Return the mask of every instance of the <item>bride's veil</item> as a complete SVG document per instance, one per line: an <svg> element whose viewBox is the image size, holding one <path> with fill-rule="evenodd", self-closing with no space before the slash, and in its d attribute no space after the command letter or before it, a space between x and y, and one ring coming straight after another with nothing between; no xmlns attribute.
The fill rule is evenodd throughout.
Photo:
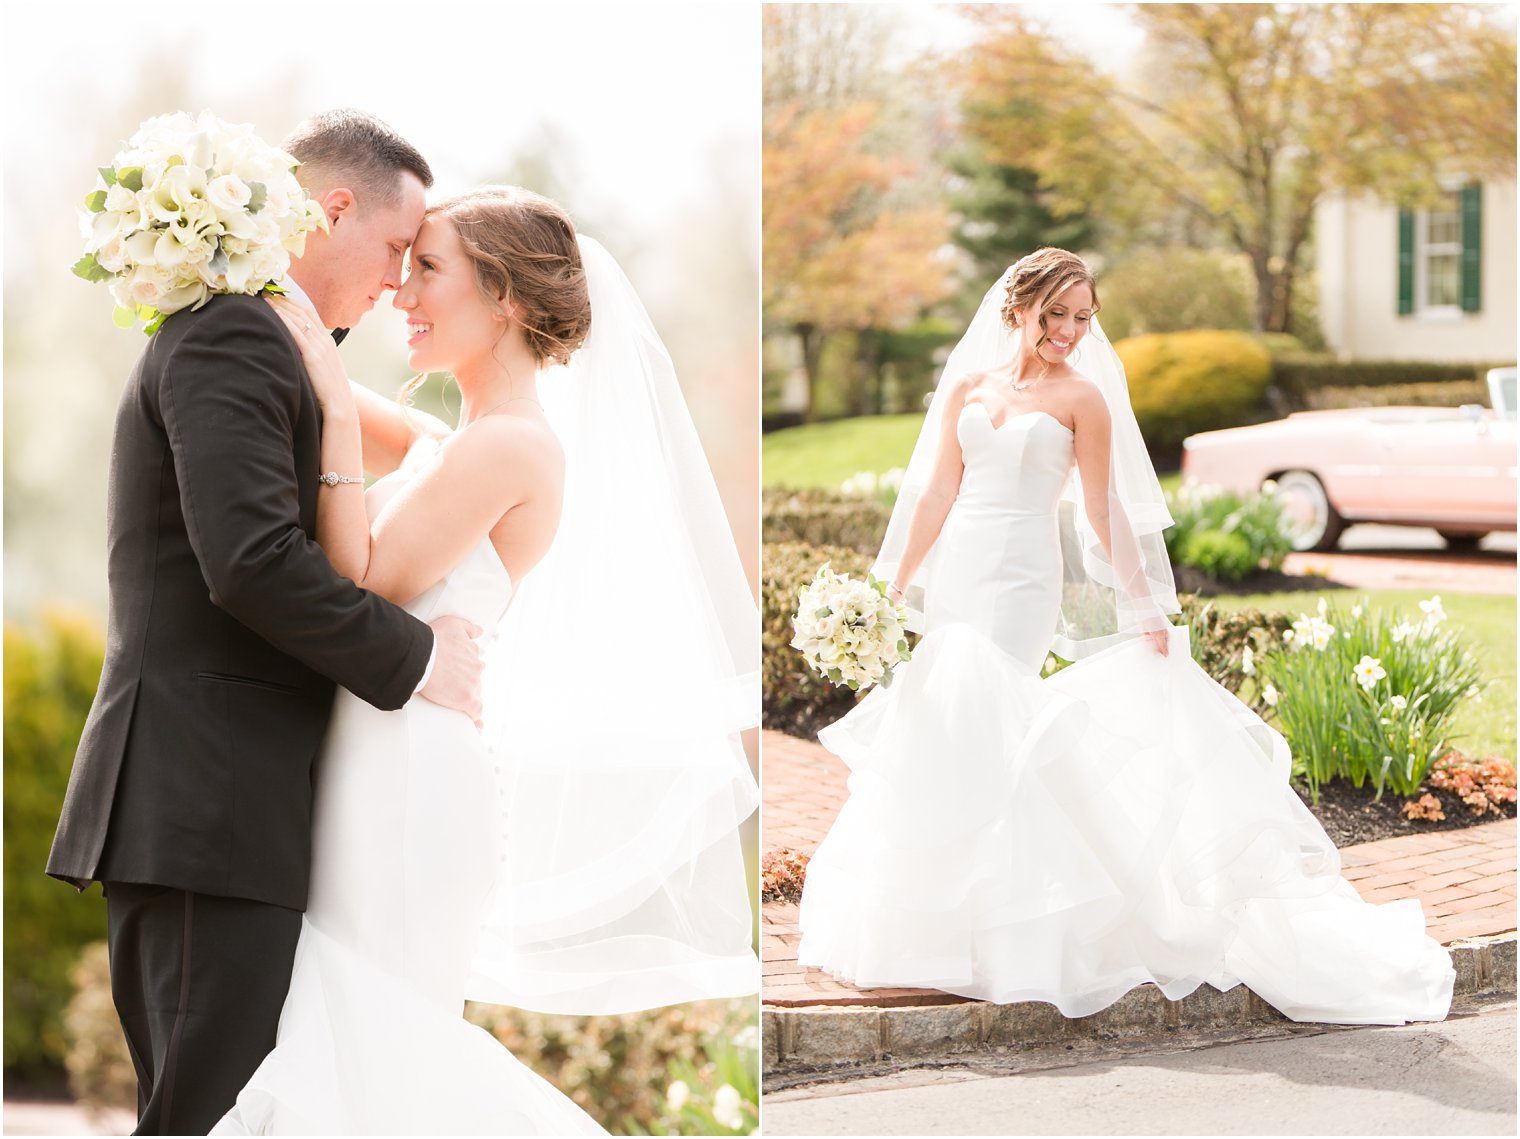
<svg viewBox="0 0 1520 1139"><path fill-rule="evenodd" d="M1063 600L1052 650L1066 659L1080 659L1137 633L1170 627L1165 615L1179 612L1172 570L1162 534L1172 521L1131 406L1124 367L1094 315L1088 332L1071 359L1071 366L1102 391L1110 417L1110 442L1107 496L1090 500L1104 505L1113 529L1106 549L1091 518L1081 472L1075 468L1063 493L1058 515L1064 565ZM985 294L968 329L948 357L916 443L872 573L883 582L895 580L904 588L910 628L924 632L925 594L933 589L936 549L932 549L911 583L897 578L915 507L930 484L949 382L972 373L1007 367L1019 351L1022 334L1001 319L1014 269L1011 265Z"/></svg>
<svg viewBox="0 0 1520 1139"><path fill-rule="evenodd" d="M702 998L754 993L758 987L751 905L737 827L758 805L758 793L737 733L759 722L759 634L757 614L718 494L668 354L629 281L599 242L578 238L590 296L591 332L568 365L547 370L539 383L546 413L566 452L563 516L551 550L522 582L487 658L486 728L502 786L504 852L468 996L547 1012L612 1013Z"/></svg>

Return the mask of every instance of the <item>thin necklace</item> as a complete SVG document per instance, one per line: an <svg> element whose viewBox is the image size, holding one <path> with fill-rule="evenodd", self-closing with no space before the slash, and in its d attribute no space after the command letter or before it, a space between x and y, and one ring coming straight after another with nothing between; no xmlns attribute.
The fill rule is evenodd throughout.
<svg viewBox="0 0 1520 1139"><path fill-rule="evenodd" d="M1009 380L1009 385L1014 392L1026 391L1035 386L1044 379L1049 369L1049 363L1041 357L1042 367L1040 374L1033 379L1022 380L1011 374Z"/></svg>
<svg viewBox="0 0 1520 1139"><path fill-rule="evenodd" d="M522 396L514 396L502 401L480 413L480 414L472 418L471 422L475 422L505 405L509 403L521 400L532 403L542 411L542 404L532 397Z"/></svg>

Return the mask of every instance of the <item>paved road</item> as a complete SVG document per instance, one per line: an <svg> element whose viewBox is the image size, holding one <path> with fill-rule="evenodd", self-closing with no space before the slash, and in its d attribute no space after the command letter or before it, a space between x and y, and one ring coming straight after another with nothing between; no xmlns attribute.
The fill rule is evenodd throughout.
<svg viewBox="0 0 1520 1139"><path fill-rule="evenodd" d="M1516 1021L1513 1001L1441 1024L1331 1031L1311 1036L1223 1045L1183 1053L1091 1061L1064 1068L991 1076L967 1071L905 1072L889 1077L789 1090L765 1096L762 1124L765 1135L1059 1135L1063 1134L1372 1135L1516 1134Z"/></svg>

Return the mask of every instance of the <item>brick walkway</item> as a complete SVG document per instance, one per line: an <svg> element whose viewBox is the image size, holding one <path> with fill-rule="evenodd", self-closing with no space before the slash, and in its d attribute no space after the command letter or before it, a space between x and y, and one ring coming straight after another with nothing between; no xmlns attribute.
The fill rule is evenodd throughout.
<svg viewBox="0 0 1520 1139"><path fill-rule="evenodd" d="M1367 550L1347 552L1290 554L1284 564L1284 572L1299 575L1315 574L1358 589L1401 589L1440 592L1462 592L1514 596L1517 584L1516 560L1513 554L1500 551L1485 551L1471 555L1457 555L1441 551L1397 550Z"/></svg>
<svg viewBox="0 0 1520 1139"><path fill-rule="evenodd" d="M1421 899L1431 936L1444 943L1516 930L1516 822L1507 820L1474 827L1393 838L1346 848L1341 851L1344 874L1367 901L1380 903L1412 896ZM847 768L820 745L768 730L762 738L763 768L762 843L766 851L789 847L812 852L821 840L845 796ZM793 904L768 903L762 909L763 1004L780 1007L827 1004L888 1007L961 1002L964 998L928 990L898 989L857 990L813 969L804 969L796 962L797 910Z"/></svg>

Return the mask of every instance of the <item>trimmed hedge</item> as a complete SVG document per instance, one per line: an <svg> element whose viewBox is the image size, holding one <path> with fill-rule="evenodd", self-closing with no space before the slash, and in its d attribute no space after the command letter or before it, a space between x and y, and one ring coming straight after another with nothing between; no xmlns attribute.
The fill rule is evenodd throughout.
<svg viewBox="0 0 1520 1139"><path fill-rule="evenodd" d="M1148 445L1162 453L1179 446L1186 437L1198 432L1242 425L1265 416L1265 396L1274 372L1270 350L1247 333L1224 331L1192 331L1132 337L1114 344L1126 370L1134 413Z"/></svg>
<svg viewBox="0 0 1520 1139"><path fill-rule="evenodd" d="M799 542L819 546L839 546L872 556L879 550L891 509L876 499L846 494L832 488L806 488L797 490L767 486L762 497L762 542Z"/></svg>
<svg viewBox="0 0 1520 1139"><path fill-rule="evenodd" d="M45 876L44 870L82 728L97 687L103 661L103 636L92 620L76 615L49 613L35 630L6 623L4 634L4 1064L7 1070L38 1072L62 1068L66 1053L63 1015L74 987L70 976L82 946L106 936L106 913L100 897L80 898L71 887Z"/></svg>
<svg viewBox="0 0 1520 1139"><path fill-rule="evenodd" d="M842 546L818 546L797 542L767 543L763 546L762 604L762 671L764 727L811 739L819 729L847 713L854 705L858 695L847 687L832 685L809 668L800 653L790 647L792 623L800 590L826 561L837 571L864 579L874 557Z"/></svg>
<svg viewBox="0 0 1520 1139"><path fill-rule="evenodd" d="M1448 380L1438 382L1384 385L1380 386L1328 386L1309 392L1306 399L1306 410L1393 406L1457 407L1465 404L1489 405L1488 385L1483 380Z"/></svg>
<svg viewBox="0 0 1520 1139"><path fill-rule="evenodd" d="M1375 387L1436 384L1446 381L1483 381L1489 368L1504 366L1514 361L1494 363L1457 363L1430 361L1388 361L1366 360L1345 361L1328 354L1292 354L1279 357L1275 362L1273 382L1289 400L1306 407L1312 393L1322 388Z"/></svg>
<svg viewBox="0 0 1520 1139"><path fill-rule="evenodd" d="M1258 658L1272 645L1281 643L1283 634L1292 627L1293 618L1285 612L1249 609L1227 612L1216 609L1211 601L1188 593L1179 598L1182 622L1190 626L1192 655L1201 668L1220 685L1238 696L1248 674L1245 670L1244 651L1248 646ZM1267 707L1258 693L1253 699L1252 708L1259 716L1267 713Z"/></svg>

